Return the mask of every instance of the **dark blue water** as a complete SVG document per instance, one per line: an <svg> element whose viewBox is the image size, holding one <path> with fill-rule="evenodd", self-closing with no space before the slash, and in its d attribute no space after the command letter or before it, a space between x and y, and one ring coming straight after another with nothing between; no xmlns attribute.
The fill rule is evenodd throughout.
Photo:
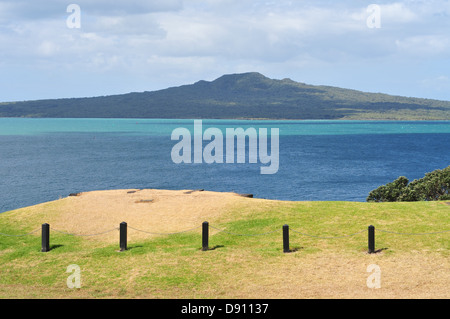
<svg viewBox="0 0 450 319"><path fill-rule="evenodd" d="M287 130L290 134L280 134L279 171L272 175L260 175L261 164L174 164L171 159L171 151L176 142L170 139L171 126L159 134L147 134L121 130L108 132L72 129L64 132L30 133L20 135L15 132L0 133L0 212L66 197L71 193L95 190L141 188L176 189L202 189L216 191L234 191L240 193L252 193L255 197L286 200L329 200L364 201L371 190L404 175L411 180L422 177L427 172L450 165L450 133L398 133L390 132L339 134L295 134L295 130ZM228 127L241 127L240 122L227 122ZM266 128L275 127L274 123L267 122ZM449 122L439 123L448 129Z"/></svg>

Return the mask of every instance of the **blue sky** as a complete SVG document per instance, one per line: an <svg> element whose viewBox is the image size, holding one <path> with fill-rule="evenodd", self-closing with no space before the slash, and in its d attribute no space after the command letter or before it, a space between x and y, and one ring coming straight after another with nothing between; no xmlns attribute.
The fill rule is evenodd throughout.
<svg viewBox="0 0 450 319"><path fill-rule="evenodd" d="M297 1L197 0L171 0L155 1L123 0L119 1L53 0L0 0L0 102L52 98L96 96L156 90L206 80L213 80L224 74L255 71L275 79L290 78L295 81L318 85L326 85L398 95L450 100L450 0L366 1L361 0L349 1L301 0ZM69 28L67 20L73 12L67 12L68 4L77 4L80 9L80 28ZM368 19L379 18L379 28L369 27ZM368 7L375 3L379 9L379 15Z"/></svg>

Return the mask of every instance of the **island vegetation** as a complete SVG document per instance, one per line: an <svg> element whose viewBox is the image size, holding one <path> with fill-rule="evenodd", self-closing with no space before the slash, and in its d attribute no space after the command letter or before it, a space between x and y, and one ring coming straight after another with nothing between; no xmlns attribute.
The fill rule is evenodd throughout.
<svg viewBox="0 0 450 319"><path fill-rule="evenodd" d="M344 119L355 120L450 120L450 101L444 101L396 96L378 93L369 93L335 87L310 85L287 79L277 80L268 78L258 72L224 75L213 81L199 81L193 84L174 87L156 91L136 92L126 94L94 97L7 102L0 103L0 117L89 118L158 118L191 119L195 118L210 119Z"/></svg>

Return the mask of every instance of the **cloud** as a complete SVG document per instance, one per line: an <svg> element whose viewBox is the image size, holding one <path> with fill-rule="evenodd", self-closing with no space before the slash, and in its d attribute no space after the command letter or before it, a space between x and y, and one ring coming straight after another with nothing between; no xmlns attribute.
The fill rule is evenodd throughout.
<svg viewBox="0 0 450 319"><path fill-rule="evenodd" d="M371 1L353 1L307 0L303 1L213 0L118 1L56 0L41 1L7 0L0 2L0 60L2 65L28 67L30 72L77 72L91 91L97 75L112 75L133 82L144 79L160 88L171 84L181 84L202 79L211 79L224 73L259 71L269 76L276 74L282 77L300 78L306 82L321 70L323 84L327 84L327 73L330 78L342 70L347 70L346 77L359 85L366 72L360 66L379 66L380 74L383 67L391 69L398 62L416 65L425 60L448 59L450 52L450 0L434 0L376 1L381 7L381 29L368 29L366 22L369 15L367 8ZM81 7L81 29L69 29L66 25L67 7L72 2Z"/></svg>
<svg viewBox="0 0 450 319"><path fill-rule="evenodd" d="M433 58L439 56L450 56L450 36L446 35L420 35L418 36L412 36L396 41L397 46L399 51L405 55L412 56L419 56L429 58Z"/></svg>
<svg viewBox="0 0 450 319"><path fill-rule="evenodd" d="M38 54L48 57L53 56L58 53L60 49L59 45L56 44L50 41L43 41L38 45L37 50Z"/></svg>
<svg viewBox="0 0 450 319"><path fill-rule="evenodd" d="M307 55L314 56L327 62L334 62L338 59L368 58L391 55L394 49L400 54L408 55L415 43L431 44L441 52L446 52L446 46L432 40L445 40L444 36L426 34L418 36L413 33L414 24L426 18L415 12L426 5L422 2L401 2L381 4L383 28L376 33L367 28L366 21L368 14L365 6L356 6L347 2L338 4L328 1L304 1L300 2L278 1L269 2L240 0L187 1L183 4L179 0L163 1L121 1L112 3L106 0L94 1L73 1L80 5L82 12L82 27L79 33L89 34L91 38L76 34L76 30L67 29L64 23L68 15L65 11L66 2L55 0L46 1L44 5L36 1L18 1L5 3L25 20L19 23L10 22L5 28L22 37L36 39L41 43L51 42L62 48L74 48L79 55L82 50L81 44L89 44L85 51L90 53L97 49L104 53L108 51L123 55L145 56L144 52L153 55L175 57L218 57L240 60L245 59L273 63L287 61ZM39 18L47 17L46 21L35 21ZM391 33L394 26L398 31ZM435 13L429 10L428 15Z"/></svg>
<svg viewBox="0 0 450 319"><path fill-rule="evenodd" d="M80 6L82 13L98 16L146 14L146 13L170 11L177 11L182 9L182 0L166 0L162 1L154 0L120 0L116 1L98 0L94 1L82 0L71 0L71 2L64 0L48 0L44 1L26 0L4 0L0 6L0 17L8 17L12 20L20 19L21 20L30 20L34 19L39 20L57 18L65 15L67 6L72 3Z"/></svg>
<svg viewBox="0 0 450 319"><path fill-rule="evenodd" d="M381 5L380 6L382 18L386 24L402 24L416 22L418 21L420 16L420 12L416 12L405 3L398 2L396 3L392 3Z"/></svg>
<svg viewBox="0 0 450 319"><path fill-rule="evenodd" d="M290 59L316 47L318 52L324 52L330 44L335 50L338 46L342 50L351 50L352 46L340 45L347 43L346 39L356 32L368 32L364 21L356 21L352 17L350 11L340 13L336 8L298 7L293 7L288 11L281 11L279 5L254 7L249 10L239 10L242 5L237 8L227 8L225 12L204 10L200 12L187 9L176 15L164 14L159 16L160 27L166 31L167 37L161 45L163 54L176 55L183 54L200 56L211 55L227 56L234 59L256 59L277 62ZM345 40L340 42L335 39Z"/></svg>

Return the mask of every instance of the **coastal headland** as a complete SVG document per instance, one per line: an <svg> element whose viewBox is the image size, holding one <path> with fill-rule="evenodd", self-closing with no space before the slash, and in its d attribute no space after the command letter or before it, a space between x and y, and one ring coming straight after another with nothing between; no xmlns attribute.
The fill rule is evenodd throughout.
<svg viewBox="0 0 450 319"><path fill-rule="evenodd" d="M124 189L116 190L81 192L53 201L0 214L0 253L1 267L0 297L5 298L257 298L263 299L334 298L449 298L449 204L444 202L384 203L306 201L302 202L280 201L252 198L251 194L196 190ZM50 224L50 252L41 252L41 226L44 222ZM119 251L119 226L122 221L128 224L128 250ZM367 230L369 225L375 225L375 254L367 252ZM202 224L206 220L209 224L209 250L202 251ZM289 225L290 253L283 253L282 225ZM73 274L68 269L78 269L79 287L74 288L67 283Z"/></svg>

